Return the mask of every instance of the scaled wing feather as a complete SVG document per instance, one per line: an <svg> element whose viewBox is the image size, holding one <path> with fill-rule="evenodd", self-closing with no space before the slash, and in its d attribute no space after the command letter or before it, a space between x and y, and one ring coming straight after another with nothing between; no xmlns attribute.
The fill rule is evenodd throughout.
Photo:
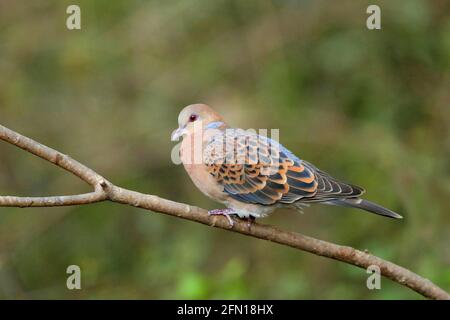
<svg viewBox="0 0 450 320"><path fill-rule="evenodd" d="M356 197L365 192L362 188L338 181L309 163L298 158L276 141L249 131L238 129L228 129L218 134L213 136L206 145L204 152L205 164L209 173L224 187L224 191L237 200L244 202L264 205L285 204L291 204L297 202L322 202L335 199Z"/></svg>

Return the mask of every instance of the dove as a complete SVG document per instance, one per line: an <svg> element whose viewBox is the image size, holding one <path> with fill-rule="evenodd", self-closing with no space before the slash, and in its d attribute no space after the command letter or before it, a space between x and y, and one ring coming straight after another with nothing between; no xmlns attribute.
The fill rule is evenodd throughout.
<svg viewBox="0 0 450 320"><path fill-rule="evenodd" d="M182 138L179 154L184 167L195 186L208 197L224 205L226 208L207 211L211 215L223 215L228 219L231 229L234 223L230 216L249 219L249 221L269 215L278 208L290 208L302 211L304 207L314 204L327 204L360 209L383 216L398 219L403 218L399 214L361 197L366 192L363 188L337 179L308 162L299 158L277 141L263 135L259 135L253 130L246 130L230 127L220 115L206 104L193 104L184 108L180 113L178 119L178 128L172 133L171 140L176 141Z"/></svg>

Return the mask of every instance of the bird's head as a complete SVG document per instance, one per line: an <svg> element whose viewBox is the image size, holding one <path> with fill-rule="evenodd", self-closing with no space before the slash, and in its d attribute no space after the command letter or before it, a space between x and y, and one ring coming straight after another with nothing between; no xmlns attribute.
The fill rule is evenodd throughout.
<svg viewBox="0 0 450 320"><path fill-rule="evenodd" d="M222 117L211 108L207 105L203 104L191 104L193 105L186 106L180 113L178 117L178 122L179 128L172 132L171 141L178 141L180 137L187 135L193 134L195 130L205 130L211 128L215 129L220 127L224 125Z"/></svg>

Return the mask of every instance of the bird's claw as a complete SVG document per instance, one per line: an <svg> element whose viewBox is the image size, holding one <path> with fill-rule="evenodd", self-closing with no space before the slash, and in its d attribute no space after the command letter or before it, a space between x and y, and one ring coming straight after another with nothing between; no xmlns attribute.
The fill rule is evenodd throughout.
<svg viewBox="0 0 450 320"><path fill-rule="evenodd" d="M234 225L234 222L231 217L230 215L235 213L236 212L232 209L229 208L225 209L216 209L208 211L208 215L222 215L226 217L229 223L231 229Z"/></svg>
<svg viewBox="0 0 450 320"><path fill-rule="evenodd" d="M249 216L247 219L247 227L250 231L252 224L253 226L254 220L255 222L255 217L253 216Z"/></svg>

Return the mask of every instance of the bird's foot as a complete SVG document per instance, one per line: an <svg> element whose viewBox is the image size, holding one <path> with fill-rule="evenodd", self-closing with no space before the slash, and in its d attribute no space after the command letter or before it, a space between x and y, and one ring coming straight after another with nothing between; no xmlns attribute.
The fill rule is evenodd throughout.
<svg viewBox="0 0 450 320"><path fill-rule="evenodd" d="M250 231L251 227L256 219L254 216L248 216L250 217L246 218L247 222L247 227Z"/></svg>
<svg viewBox="0 0 450 320"><path fill-rule="evenodd" d="M234 225L234 222L231 217L230 215L232 214L236 214L234 210L230 208L225 208L227 209L216 209L208 211L208 215L222 215L226 217L229 223L231 229Z"/></svg>

